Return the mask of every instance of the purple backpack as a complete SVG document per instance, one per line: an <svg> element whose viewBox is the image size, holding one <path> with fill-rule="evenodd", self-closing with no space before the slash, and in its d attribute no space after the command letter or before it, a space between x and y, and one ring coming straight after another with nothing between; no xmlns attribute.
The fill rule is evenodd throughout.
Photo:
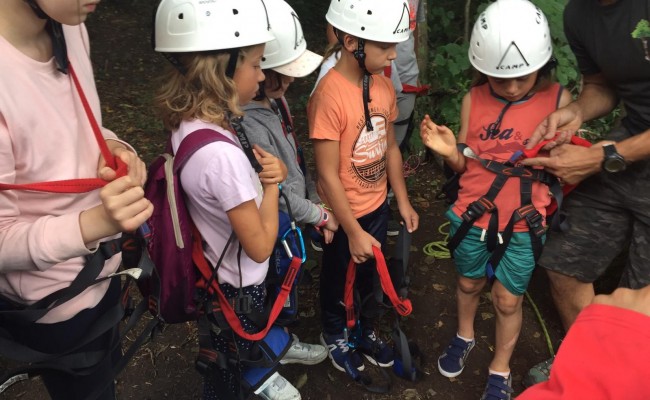
<svg viewBox="0 0 650 400"><path fill-rule="evenodd" d="M199 314L196 302L196 284L200 273L192 261L193 233L194 227L185 204L186 200L180 181L180 171L184 164L197 150L210 143L218 141L234 144L229 138L214 130L203 129L193 132L183 139L176 154L172 156L171 145L168 152L161 155L150 165L144 196L153 203L154 211L148 222L151 232L148 244L149 254L155 266L154 277L138 284L144 296L149 296L149 310L165 323L174 323L197 320Z"/></svg>

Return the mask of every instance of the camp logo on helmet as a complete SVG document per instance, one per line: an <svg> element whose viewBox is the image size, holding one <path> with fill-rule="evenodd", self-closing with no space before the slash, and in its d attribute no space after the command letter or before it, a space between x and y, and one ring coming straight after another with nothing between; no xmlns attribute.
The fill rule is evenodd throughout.
<svg viewBox="0 0 650 400"><path fill-rule="evenodd" d="M410 30L408 26L400 28L400 26L405 17L408 22L410 19L410 14L408 6L406 2L404 2L403 5L402 10L402 14L399 21L398 22L396 27L393 32L393 34L399 34L404 33Z"/></svg>
<svg viewBox="0 0 650 400"><path fill-rule="evenodd" d="M530 65L517 45L513 40L504 53L499 63L496 67L497 70L515 70L527 67ZM508 53L512 51L516 51L521 58L521 62L509 64L501 64L508 57Z"/></svg>

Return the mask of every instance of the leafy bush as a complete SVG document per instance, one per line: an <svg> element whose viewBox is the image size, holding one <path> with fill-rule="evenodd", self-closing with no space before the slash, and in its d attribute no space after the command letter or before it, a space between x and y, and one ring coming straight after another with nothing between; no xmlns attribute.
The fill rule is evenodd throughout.
<svg viewBox="0 0 650 400"><path fill-rule="evenodd" d="M463 96L469 89L473 71L467 55L468 44L464 37L464 2L452 1L429 1L429 10L427 21L429 28L429 46L431 53L427 78L432 86L432 104L429 110L420 110L420 114L429 113L435 121L448 126L455 132L459 130L460 109ZM555 71L556 80L572 92L574 97L580 92L580 77L575 58L566 40L563 27L563 10L566 3L555 0L534 0L533 2L544 12L549 22L554 49L554 55L559 62ZM590 124L591 129L601 133L607 131L619 114L618 110L607 117ZM490 2L482 2L478 4L471 4L469 16L471 20L469 24L470 34L474 21Z"/></svg>

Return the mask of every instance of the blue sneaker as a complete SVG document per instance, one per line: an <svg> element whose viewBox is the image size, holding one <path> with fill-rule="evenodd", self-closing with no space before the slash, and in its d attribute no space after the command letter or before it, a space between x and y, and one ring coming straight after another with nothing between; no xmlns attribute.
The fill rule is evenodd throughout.
<svg viewBox="0 0 650 400"><path fill-rule="evenodd" d="M438 358L438 368L440 373L445 377L452 378L461 374L464 368L467 357L475 345L475 340L467 342L457 336L455 336L450 343L442 355Z"/></svg>
<svg viewBox="0 0 650 400"><path fill-rule="evenodd" d="M333 366L338 370L347 373L355 379L360 371L363 371L365 367L363 364L362 360L357 353L352 351L348 345L348 342L343 333L336 335L327 335L323 332L320 337L321 344L327 348Z"/></svg>
<svg viewBox="0 0 650 400"><path fill-rule="evenodd" d="M375 335L374 330L365 330L361 338L358 339L357 346L360 351L371 364L383 367L391 367L394 363L394 353L392 347L388 345Z"/></svg>
<svg viewBox="0 0 650 400"><path fill-rule="evenodd" d="M506 378L500 375L494 374L490 374L488 377L488 381L486 387L482 396L480 400L511 400L513 391L512 387L512 376L511 374Z"/></svg>

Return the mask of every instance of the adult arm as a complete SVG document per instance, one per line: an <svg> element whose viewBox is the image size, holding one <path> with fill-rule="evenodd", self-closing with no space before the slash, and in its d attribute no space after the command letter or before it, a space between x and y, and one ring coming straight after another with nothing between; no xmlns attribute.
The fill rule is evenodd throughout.
<svg viewBox="0 0 650 400"><path fill-rule="evenodd" d="M541 141L555 138L557 131L563 134L544 148L548 150L558 145L568 142L570 138L581 126L584 122L604 116L613 110L619 102L615 91L600 72L583 76L583 88L577 99L559 108L542 121L533 134L526 148L531 148Z"/></svg>
<svg viewBox="0 0 650 400"><path fill-rule="evenodd" d="M611 141L601 141L589 148L568 144L562 144L552 148L548 157L537 157L524 160L522 164L542 166L568 184L575 184L600 171L604 157L602 146ZM587 85L577 100L558 110L556 116L561 119L555 120L552 113L545 121L550 124L562 124L566 127L570 127L569 132L575 133L584 120L596 118L606 114L617 105L617 99L611 88L607 87L602 77L596 78L596 75L592 75L593 80ZM616 144L617 149L630 163L650 156L650 130Z"/></svg>

